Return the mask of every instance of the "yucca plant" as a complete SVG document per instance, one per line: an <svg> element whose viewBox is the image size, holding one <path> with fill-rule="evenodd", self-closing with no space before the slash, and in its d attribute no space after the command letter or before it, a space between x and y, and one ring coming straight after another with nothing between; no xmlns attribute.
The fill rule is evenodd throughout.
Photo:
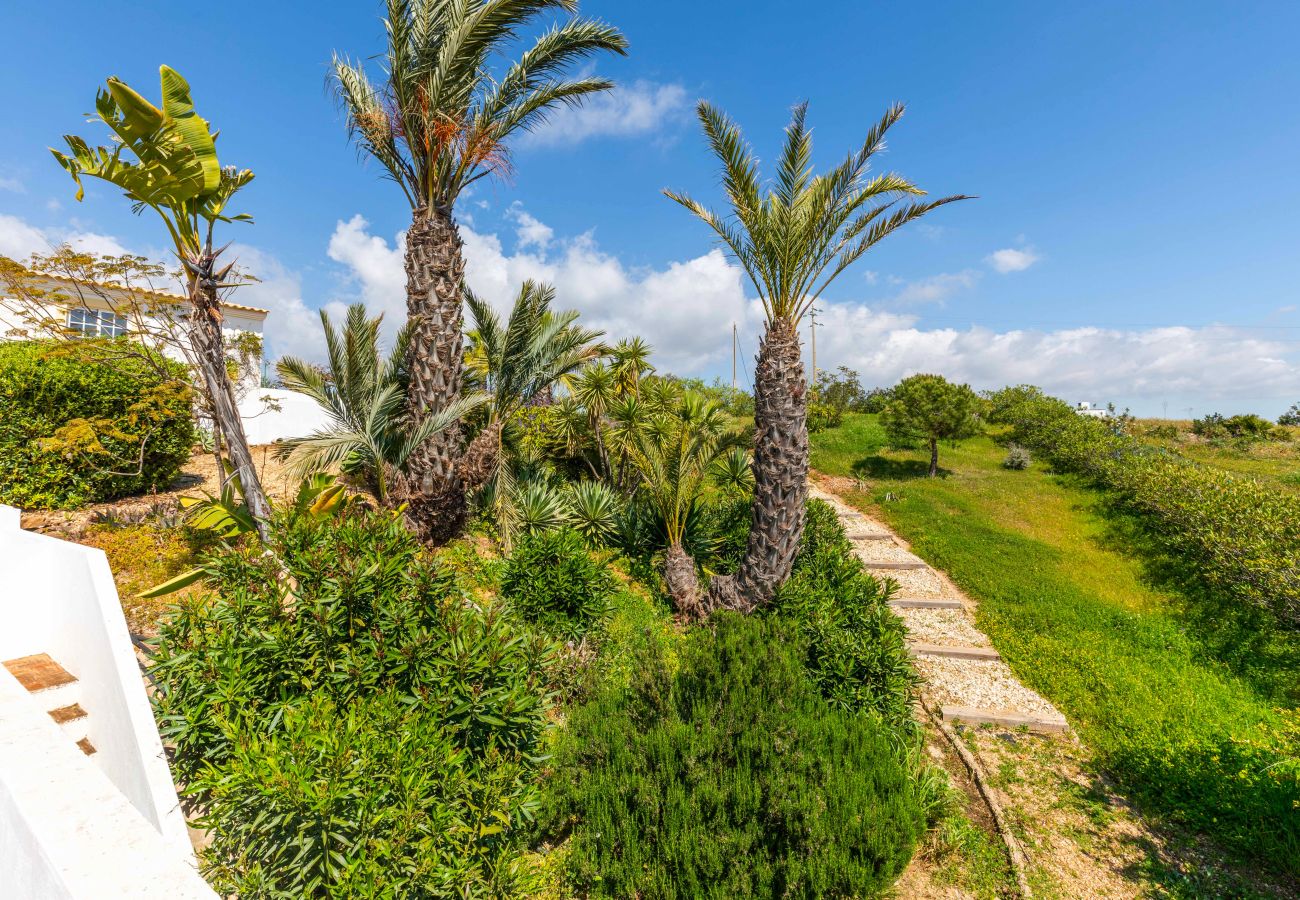
<svg viewBox="0 0 1300 900"><path fill-rule="evenodd" d="M701 101L697 112L710 148L720 162L729 212L725 216L680 193L667 190L666 194L706 223L757 290L765 315L765 329L755 370L755 419L753 523L745 555L735 575L713 579L704 610L727 608L747 611L768 602L791 571L803 526L808 472L807 395L798 330L800 322L832 281L887 235L936 208L964 197L906 201L924 192L894 172L867 177L871 160L883 147L886 132L904 114L902 105L893 106L869 132L862 147L824 175L813 175L811 134L805 123L806 103L795 107L772 186L763 184L756 159L737 126L715 107Z"/></svg>
<svg viewBox="0 0 1300 900"><path fill-rule="evenodd" d="M605 52L624 53L627 42L613 26L576 16L577 0L387 0L384 82L372 83L363 66L336 55L332 65L333 83L350 131L361 151L377 160L402 191L413 213L406 236L407 310L410 330L406 414L414 427L449 407L462 392L462 290L465 266L454 206L465 189L484 178L509 171L509 140L541 123L551 110L613 87L610 81L591 76L564 77L574 65ZM465 498L457 469L461 446L456 429L436 431L414 451L408 487L412 512L426 538L439 542L456 533L464 522ZM514 44L550 12L572 17L537 34L503 71L495 68L501 59L509 59Z"/></svg>
<svg viewBox="0 0 1300 900"><path fill-rule="evenodd" d="M741 446L732 448L713 462L710 468L710 473L715 484L725 493L732 496L743 496L752 492L754 487L753 462L751 454Z"/></svg>
<svg viewBox="0 0 1300 900"><path fill-rule="evenodd" d="M605 484L595 481L582 481L569 484L568 498L570 510L569 525L587 540L588 544L595 546L605 544L617 534L622 504L616 494Z"/></svg>
<svg viewBox="0 0 1300 900"><path fill-rule="evenodd" d="M336 468L361 478L380 503L388 503L395 474L403 473L414 450L434 432L452 427L461 417L487 400L480 394L463 397L413 428L404 419L405 355L409 332L401 331L390 354L385 358L379 348L379 333L382 317L368 318L363 303L349 306L342 331L337 331L326 311L320 313L326 341L328 364L327 371L295 357L283 358L276 369L285 387L313 398L329 416L330 425L307 436L287 440L276 446L276 456L287 460L291 473L303 476Z"/></svg>
<svg viewBox="0 0 1300 900"><path fill-rule="evenodd" d="M554 530L565 526L570 521L570 508L565 495L557 489L542 481L533 481L519 487L515 493L511 513L514 528L525 533Z"/></svg>

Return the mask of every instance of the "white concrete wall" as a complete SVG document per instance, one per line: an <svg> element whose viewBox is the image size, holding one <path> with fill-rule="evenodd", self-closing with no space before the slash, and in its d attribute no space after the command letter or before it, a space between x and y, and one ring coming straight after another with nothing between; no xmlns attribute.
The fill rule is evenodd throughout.
<svg viewBox="0 0 1300 900"><path fill-rule="evenodd" d="M0 508L0 661L45 652L79 680L81 703L88 713L88 737L98 751L91 759L136 810L178 854L191 854L186 828L106 557L103 551L20 530L13 512Z"/></svg>
<svg viewBox="0 0 1300 900"><path fill-rule="evenodd" d="M176 852L91 760L85 757L9 672L0 667L0 897L18 900L120 900L143 897L152 900L215 900L216 895L194 871L192 856Z"/></svg>
<svg viewBox="0 0 1300 900"><path fill-rule="evenodd" d="M249 445L268 444L280 440L307 436L328 426L330 420L322 408L312 399L302 394L282 389L258 389L250 393L240 402L239 407Z"/></svg>

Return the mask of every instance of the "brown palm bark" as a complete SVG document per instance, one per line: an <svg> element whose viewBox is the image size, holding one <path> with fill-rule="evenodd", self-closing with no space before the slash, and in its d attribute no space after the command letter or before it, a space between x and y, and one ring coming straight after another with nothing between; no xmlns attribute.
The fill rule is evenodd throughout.
<svg viewBox="0 0 1300 900"><path fill-rule="evenodd" d="M704 598L701 593L695 562L678 541L669 546L664 558L663 571L666 589L673 604L678 612L691 619L704 618L708 612Z"/></svg>
<svg viewBox="0 0 1300 900"><path fill-rule="evenodd" d="M483 487L496 471L502 457L503 422L497 421L490 421L469 443L462 458L459 468L464 489L471 493Z"/></svg>
<svg viewBox="0 0 1300 900"><path fill-rule="evenodd" d="M216 255L209 251L194 262L189 278L189 297L191 304L189 335L191 346L210 401L214 426L224 443L235 473L239 479L247 508L257 524L257 531L264 542L269 540L270 505L262 488L242 424L226 365L225 351L221 329L221 314L213 272Z"/></svg>
<svg viewBox="0 0 1300 900"><path fill-rule="evenodd" d="M713 578L704 606L706 613L723 608L748 612L767 603L791 572L804 526L809 456L807 425L807 390L797 328L791 320L779 319L770 324L762 342L755 371L754 499L747 548L735 575Z"/></svg>
<svg viewBox="0 0 1300 900"><path fill-rule="evenodd" d="M405 264L407 279L407 314L411 333L405 359L409 375L406 411L411 427L417 427L429 415L438 413L461 396L463 361L462 324L462 290L464 267L461 236L449 209L416 209L407 237ZM465 491L457 466L463 438L458 425L432 436L411 454L399 496L407 505L407 516L422 539L435 544L444 543L459 533L464 524L467 508Z"/></svg>

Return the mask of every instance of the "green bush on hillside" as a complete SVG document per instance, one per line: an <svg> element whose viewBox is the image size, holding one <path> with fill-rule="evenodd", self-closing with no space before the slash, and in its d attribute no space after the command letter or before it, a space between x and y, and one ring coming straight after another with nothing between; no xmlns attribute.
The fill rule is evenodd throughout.
<svg viewBox="0 0 1300 900"><path fill-rule="evenodd" d="M554 781L540 819L545 837L572 831L566 848L568 876L581 896L673 900L677 898L815 898L875 896L885 891L905 866L926 826L920 789L893 737L878 721L828 706L803 670L804 645L797 632L778 619L724 614L689 634L676 669L660 654L644 660L632 688L614 687L573 713L556 750Z"/></svg>
<svg viewBox="0 0 1300 900"><path fill-rule="evenodd" d="M1154 541L1214 589L1271 612L1279 624L1288 629L1300 629L1300 497L1277 490L1257 480L1198 465L1176 455L1151 448L1097 420L1077 415L1060 400L1045 398L1023 402L1009 411L1014 440L1041 453L1059 470L1081 474L1112 492L1120 506L1147 521Z"/></svg>
<svg viewBox="0 0 1300 900"><path fill-rule="evenodd" d="M251 896L515 896L523 831L536 799L552 643L520 629L504 604L483 604L449 571L425 555L400 521L385 513L325 521L278 516L270 549L228 550L207 558L212 594L188 601L163 622L152 672L160 688L154 704L164 737L174 748L174 770L185 789L203 804L214 841L204 860L222 892ZM378 878L367 887L356 880L367 874Z"/></svg>
<svg viewBox="0 0 1300 900"><path fill-rule="evenodd" d="M577 640L603 615L616 585L607 567L593 559L582 536L570 529L536 532L525 536L507 562L502 579L502 591L516 609L528 620L554 636Z"/></svg>
<svg viewBox="0 0 1300 900"><path fill-rule="evenodd" d="M68 508L168 487L189 457L195 438L192 403L184 366L161 357L127 356L106 360L102 341L34 341L0 344L0 502L24 508Z"/></svg>

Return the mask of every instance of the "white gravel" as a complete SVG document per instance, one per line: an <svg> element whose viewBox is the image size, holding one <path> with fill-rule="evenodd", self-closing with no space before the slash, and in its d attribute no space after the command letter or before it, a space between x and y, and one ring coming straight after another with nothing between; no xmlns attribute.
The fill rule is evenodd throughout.
<svg viewBox="0 0 1300 900"><path fill-rule="evenodd" d="M926 656L915 658L915 665L927 684L928 693L941 705L953 705L1035 716L1059 717L1060 713L1045 699L1019 682L1003 660L967 660Z"/></svg>
<svg viewBox="0 0 1300 900"><path fill-rule="evenodd" d="M895 609L896 613L903 619L913 640L923 643L950 646L992 647L990 640L974 626L966 610L924 609Z"/></svg>
<svg viewBox="0 0 1300 900"><path fill-rule="evenodd" d="M921 559L905 549L890 541L856 541L852 543L859 558L867 562L896 562L925 563Z"/></svg>
<svg viewBox="0 0 1300 900"><path fill-rule="evenodd" d="M899 570L877 571L873 573L878 577L887 577L897 583L898 588L895 596L927 598L941 598L947 595L946 590L938 575L931 570Z"/></svg>

